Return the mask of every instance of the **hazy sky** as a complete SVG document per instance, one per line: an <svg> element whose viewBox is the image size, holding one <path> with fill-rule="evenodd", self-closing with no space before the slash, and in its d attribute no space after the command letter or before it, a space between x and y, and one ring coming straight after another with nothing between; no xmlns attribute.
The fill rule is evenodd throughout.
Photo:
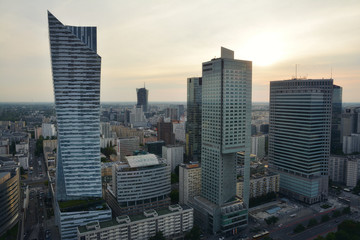
<svg viewBox="0 0 360 240"><path fill-rule="evenodd" d="M105 0L64 0L60 1L38 0L0 0L0 102L19 101L54 102L51 72L48 33L47 10L51 11L63 24L72 25L98 26L98 54L102 57L101 80L101 101L136 101L136 88L143 86L144 82L149 90L149 101L186 101L186 81L188 77L201 76L201 63L220 55L220 45L235 51L235 58L253 61L253 101L268 101L269 93L269 81L287 79L295 76L295 64L298 64L298 76L306 76L310 78L330 78L332 66L335 83L343 87L343 102L360 102L360 0L342 0L305 0L297 1L275 0L220 0L209 1L186 0L166 1L142 0L115 1Z"/></svg>

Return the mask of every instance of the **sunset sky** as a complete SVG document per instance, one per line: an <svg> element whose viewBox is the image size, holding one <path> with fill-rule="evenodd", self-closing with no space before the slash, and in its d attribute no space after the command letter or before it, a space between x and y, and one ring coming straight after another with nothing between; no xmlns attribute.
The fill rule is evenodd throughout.
<svg viewBox="0 0 360 240"><path fill-rule="evenodd" d="M186 79L190 77L201 76L201 63L220 56L220 46L234 50L236 59L253 61L253 102L269 101L269 81L288 79L295 76L295 64L298 64L298 77L319 78L330 78L332 69L335 84L343 86L343 102L360 102L360 0L315 0L290 1L280 0L216 0L212 1L198 0L167 1L141 0L124 1L68 0L59 1L39 0L28 1L0 0L0 102L54 102L51 72L47 16L47 10L51 11L64 25L87 26L97 26L98 54L102 57L101 80L101 101L136 101L136 88L143 87L144 81L149 91L149 101L186 101Z"/></svg>

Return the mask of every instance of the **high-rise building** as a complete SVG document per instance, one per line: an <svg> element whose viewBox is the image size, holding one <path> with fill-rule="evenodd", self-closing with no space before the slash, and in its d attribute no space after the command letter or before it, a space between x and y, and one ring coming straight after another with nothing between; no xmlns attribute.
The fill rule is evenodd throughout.
<svg viewBox="0 0 360 240"><path fill-rule="evenodd" d="M353 133L360 133L360 108L359 106L357 107L351 107L345 108L344 112L342 113L341 120L341 144L344 136L349 136Z"/></svg>
<svg viewBox="0 0 360 240"><path fill-rule="evenodd" d="M333 83L333 79L291 79L293 80L275 81L270 82L270 118L269 141L269 161L271 168L280 174L280 192L281 192L306 203L310 204L318 202L327 198L328 190L328 166L330 150L332 107Z"/></svg>
<svg viewBox="0 0 360 240"><path fill-rule="evenodd" d="M170 122L164 122L164 120L162 119L160 119L157 124L157 129L158 133L157 136L157 140L163 140L165 143L165 145L171 145L175 144L175 135L173 132L173 124Z"/></svg>
<svg viewBox="0 0 360 240"><path fill-rule="evenodd" d="M109 220L111 216L111 211L104 201L100 199L102 195L100 156L100 69L101 59L97 52L96 27L85 27L65 26L48 11L49 34L53 81L55 100L55 105L58 127L58 137L55 196L56 202L54 211L56 220L62 239L76 239L76 227L94 221ZM77 205L85 201L71 201L71 200L87 199L86 204Z"/></svg>
<svg viewBox="0 0 360 240"><path fill-rule="evenodd" d="M144 113L148 112L148 95L149 91L145 87L143 88L138 88L136 89L137 93L137 107L143 106L143 111Z"/></svg>
<svg viewBox="0 0 360 240"><path fill-rule="evenodd" d="M216 58L202 64L202 136L201 167L202 189L200 197L195 197L193 202L196 220L203 228L214 233L220 231L227 236L234 233L247 225L247 210L249 194L249 172L251 105L252 62L234 59L234 52L225 48L221 48L221 58ZM244 192L242 201L236 197L236 153L240 151L245 151Z"/></svg>
<svg viewBox="0 0 360 240"><path fill-rule="evenodd" d="M340 152L342 148L341 141L341 124L342 104L342 87L335 85L333 85L332 104L332 113L331 134L331 152L334 153Z"/></svg>
<svg viewBox="0 0 360 240"><path fill-rule="evenodd" d="M162 147L162 157L167 160L168 163L171 168L171 171L174 172L175 168L179 165L183 163L184 147L182 146L168 145Z"/></svg>
<svg viewBox="0 0 360 240"><path fill-rule="evenodd" d="M181 164L179 168L179 203L182 204L187 204L189 200L191 200L193 197L198 196L201 194L201 168L199 163L191 163L189 164Z"/></svg>
<svg viewBox="0 0 360 240"><path fill-rule="evenodd" d="M187 111L186 134L186 153L188 160L201 161L201 115L202 93L202 80L201 76L196 78L187 78Z"/></svg>
<svg viewBox="0 0 360 240"><path fill-rule="evenodd" d="M252 154L256 155L258 159L264 158L265 156L265 145L266 139L265 135L259 134L258 135L252 136L251 139L251 154Z"/></svg>
<svg viewBox="0 0 360 240"><path fill-rule="evenodd" d="M65 26L48 11L50 49L51 53L52 72L55 100L55 105L58 128L58 135L56 187L56 197L59 201L63 200L78 199L84 197L102 197L101 180L99 124L100 126L100 70L101 58L97 53L96 27L85 27Z"/></svg>

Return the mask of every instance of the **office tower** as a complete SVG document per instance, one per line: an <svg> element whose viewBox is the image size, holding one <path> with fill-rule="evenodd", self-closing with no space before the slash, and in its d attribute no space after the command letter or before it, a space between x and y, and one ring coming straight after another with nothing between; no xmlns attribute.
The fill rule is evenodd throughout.
<svg viewBox="0 0 360 240"><path fill-rule="evenodd" d="M201 194L201 168L199 163L192 163L190 164L181 164L179 168L179 203L182 204L188 204L188 201L192 199L193 197L198 196Z"/></svg>
<svg viewBox="0 0 360 240"><path fill-rule="evenodd" d="M0 207L1 211L0 220L0 236L2 236L5 232L13 227L19 221L20 203L20 167L12 160L4 157L0 157Z"/></svg>
<svg viewBox="0 0 360 240"><path fill-rule="evenodd" d="M269 141L269 162L272 169L280 174L280 191L296 199L304 202L310 204L318 202L327 198L328 190L328 165L330 150L331 122L333 83L333 79L291 79L293 80L275 81L270 82L270 118Z"/></svg>
<svg viewBox="0 0 360 240"><path fill-rule="evenodd" d="M145 86L144 84L144 88L138 88L136 89L137 93L137 107L143 107L143 111L144 113L148 112L148 95L149 91L145 88Z"/></svg>
<svg viewBox="0 0 360 240"><path fill-rule="evenodd" d="M265 157L265 145L266 139L265 135L257 134L259 135L252 136L251 139L252 144L251 145L251 154L252 154L256 155L257 159L261 159Z"/></svg>
<svg viewBox="0 0 360 240"><path fill-rule="evenodd" d="M219 231L226 235L235 233L247 224L247 211L249 192L249 166L250 144L251 100L252 62L234 59L234 52L225 48L221 48L221 58L216 58L202 64L202 149L201 153L202 185L201 197L195 197L194 202L195 216L200 220L196 220L208 231L215 233ZM244 192L242 201L236 197L236 152L245 151Z"/></svg>
<svg viewBox="0 0 360 240"><path fill-rule="evenodd" d="M187 78L187 111L186 134L186 153L188 160L192 161L201 161L201 115L202 93L202 77L196 78Z"/></svg>
<svg viewBox="0 0 360 240"><path fill-rule="evenodd" d="M342 104L342 87L335 85L333 85L332 102L332 113L331 134L331 151L332 153L336 153L340 152L342 148L341 142L341 124Z"/></svg>
<svg viewBox="0 0 360 240"><path fill-rule="evenodd" d="M174 172L175 168L179 165L183 163L184 147L182 146L168 145L162 147L162 157L167 160L168 165L171 167L171 171Z"/></svg>
<svg viewBox="0 0 360 240"><path fill-rule="evenodd" d="M100 70L101 58L96 51L96 27L83 27L65 26L49 12L48 14L51 57L53 82L55 97L55 105L58 127L58 135L56 187L56 197L59 201L63 200L78 199L84 197L102 197L101 182L100 159L99 116L100 98Z"/></svg>
<svg viewBox="0 0 360 240"><path fill-rule="evenodd" d="M164 159L158 157L153 154L144 154L146 155L129 156L123 161L113 165L113 179L112 190L108 189L106 198L110 205L113 209L116 216L125 215L132 215L141 214L144 210L164 208L170 205L170 200L169 195L171 191L170 170L170 165L168 165Z"/></svg>
<svg viewBox="0 0 360 240"><path fill-rule="evenodd" d="M175 144L175 135L173 132L173 124L170 122L164 122L164 120L162 119L160 119L157 124L157 132L158 130L157 136L157 140L163 140L165 143L165 145L171 145Z"/></svg>
<svg viewBox="0 0 360 240"><path fill-rule="evenodd" d="M83 27L65 26L48 11L49 34L53 81L55 100L55 105L58 127L58 139L55 196L55 217L62 239L76 239L76 227L94 221L109 220L111 216L111 211L100 197L102 197L100 151L100 71L101 58L96 51L96 27ZM87 201L73 201L73 200L87 199Z"/></svg>

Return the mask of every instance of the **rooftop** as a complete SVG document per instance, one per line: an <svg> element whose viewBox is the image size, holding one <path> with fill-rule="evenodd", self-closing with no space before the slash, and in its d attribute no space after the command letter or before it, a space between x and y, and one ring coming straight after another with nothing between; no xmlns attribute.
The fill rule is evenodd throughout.
<svg viewBox="0 0 360 240"><path fill-rule="evenodd" d="M159 161L155 154L147 154L145 155L130 156L126 157L126 161L127 160L129 165L131 168L140 167L150 166L159 164Z"/></svg>
<svg viewBox="0 0 360 240"><path fill-rule="evenodd" d="M104 210L108 209L107 205L104 199L100 198L90 198L88 199L73 200L65 201L60 201L58 202L60 210L63 212L67 212L84 211L89 211Z"/></svg>

